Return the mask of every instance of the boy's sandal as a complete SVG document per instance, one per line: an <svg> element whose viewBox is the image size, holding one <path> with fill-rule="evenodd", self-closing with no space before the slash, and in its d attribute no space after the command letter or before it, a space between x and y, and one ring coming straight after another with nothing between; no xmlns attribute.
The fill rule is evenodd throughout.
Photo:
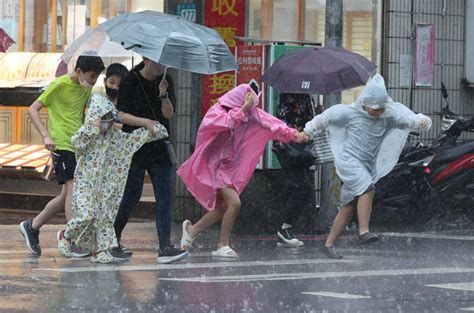
<svg viewBox="0 0 474 313"><path fill-rule="evenodd" d="M211 255L214 257L222 258L227 259L234 259L239 258L238 254L231 248L228 246L224 246L215 251L212 251Z"/></svg>
<svg viewBox="0 0 474 313"><path fill-rule="evenodd" d="M187 220L185 220L182 225L182 235L181 239L180 244L182 250L188 250L192 245L194 238L188 234L187 229L186 229L188 224L191 224L191 221Z"/></svg>

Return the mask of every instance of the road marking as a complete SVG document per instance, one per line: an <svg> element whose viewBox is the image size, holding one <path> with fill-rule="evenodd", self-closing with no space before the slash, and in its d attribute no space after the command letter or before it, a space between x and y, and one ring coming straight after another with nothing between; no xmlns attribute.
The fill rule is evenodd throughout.
<svg viewBox="0 0 474 313"><path fill-rule="evenodd" d="M457 310L466 311L474 311L474 307L469 307L471 308L461 308Z"/></svg>
<svg viewBox="0 0 474 313"><path fill-rule="evenodd" d="M357 260L342 260L320 259L304 259L300 260L285 260L263 261L241 261L219 262L193 263L156 264L144 265L101 265L82 267L56 268L38 268L34 270L65 272L89 272L112 271L145 271L169 269L176 270L202 268L219 268L264 266L296 265L324 264L337 263L357 263L362 262ZM285 274L277 274L281 276Z"/></svg>
<svg viewBox="0 0 474 313"><path fill-rule="evenodd" d="M371 298L370 296L366 296L351 294L345 293L325 292L300 292L303 294L313 295L326 297L330 297L346 299L367 299Z"/></svg>
<svg viewBox="0 0 474 313"><path fill-rule="evenodd" d="M470 282L466 283L457 283L437 284L433 284L425 285L425 286L438 288L449 289L459 290L468 291L474 291L474 282Z"/></svg>
<svg viewBox="0 0 474 313"><path fill-rule="evenodd" d="M474 236L467 236L445 235L440 235L424 233L381 233L382 236L401 237L419 238L430 239L436 239L457 240L472 241L474 240Z"/></svg>
<svg viewBox="0 0 474 313"><path fill-rule="evenodd" d="M323 272L305 272L303 273L271 274L242 275L228 276L191 277L175 278L160 278L160 280L193 282L201 282L205 283L210 282L240 282L244 281L248 282L253 281L293 280L321 278L342 278L365 277L388 276L411 275L445 274L469 273L473 273L474 269L468 268L421 268L417 269L382 270L356 271Z"/></svg>

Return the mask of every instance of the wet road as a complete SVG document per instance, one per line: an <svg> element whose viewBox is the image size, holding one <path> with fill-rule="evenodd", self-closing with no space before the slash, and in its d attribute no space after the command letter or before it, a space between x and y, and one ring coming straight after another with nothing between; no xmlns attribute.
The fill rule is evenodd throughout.
<svg viewBox="0 0 474 313"><path fill-rule="evenodd" d="M86 260L68 260L60 257L55 248L54 232L59 226L45 226L40 237L44 255L36 259L27 253L16 225L0 225L0 312L266 312L463 312L474 311L474 228L456 231L413 233L381 233L383 241L366 247L359 246L354 236L348 234L339 244L344 260L328 260L317 250L324 240L321 236L301 237L306 245L300 249L277 248L274 236L234 237L233 246L242 256L236 262L220 262L212 259L210 253L217 238L217 232L213 230L197 238L189 258L176 264L160 265L156 263L156 235L153 223L133 223L127 227L124 237L126 246L136 253L130 261L119 265L95 265ZM176 227L175 235L180 237L180 229Z"/></svg>

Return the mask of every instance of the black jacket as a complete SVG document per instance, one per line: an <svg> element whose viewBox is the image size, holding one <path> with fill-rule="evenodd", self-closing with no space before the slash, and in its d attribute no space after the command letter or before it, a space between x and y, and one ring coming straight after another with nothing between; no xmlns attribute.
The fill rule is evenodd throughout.
<svg viewBox="0 0 474 313"><path fill-rule="evenodd" d="M117 104L117 110L140 117L157 120L164 125L170 135L169 120L164 117L161 108L162 101L159 97L159 84L163 76L162 74L152 81L143 78L139 72L135 67L126 75L121 83ZM152 164L171 165L165 148L164 140L154 141L146 144L133 155L132 164L145 167ZM175 108L176 106L176 101L173 83L171 76L166 75L166 79L169 83L167 91L169 99ZM138 128L124 124L123 131L130 132ZM144 87L146 95L143 90Z"/></svg>

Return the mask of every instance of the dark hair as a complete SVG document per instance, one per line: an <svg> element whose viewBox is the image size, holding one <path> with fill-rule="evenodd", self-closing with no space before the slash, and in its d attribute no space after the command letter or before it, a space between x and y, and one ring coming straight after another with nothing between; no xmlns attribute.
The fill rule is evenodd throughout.
<svg viewBox="0 0 474 313"><path fill-rule="evenodd" d="M96 56L88 54L89 55L80 55L77 60L75 67L75 71L79 68L83 73L91 71L98 73L101 73L105 68L104 64L102 60L99 56Z"/></svg>
<svg viewBox="0 0 474 313"><path fill-rule="evenodd" d="M128 72L128 69L123 65L119 63L113 63L107 67L105 78L107 79L108 77L116 75L123 79Z"/></svg>

